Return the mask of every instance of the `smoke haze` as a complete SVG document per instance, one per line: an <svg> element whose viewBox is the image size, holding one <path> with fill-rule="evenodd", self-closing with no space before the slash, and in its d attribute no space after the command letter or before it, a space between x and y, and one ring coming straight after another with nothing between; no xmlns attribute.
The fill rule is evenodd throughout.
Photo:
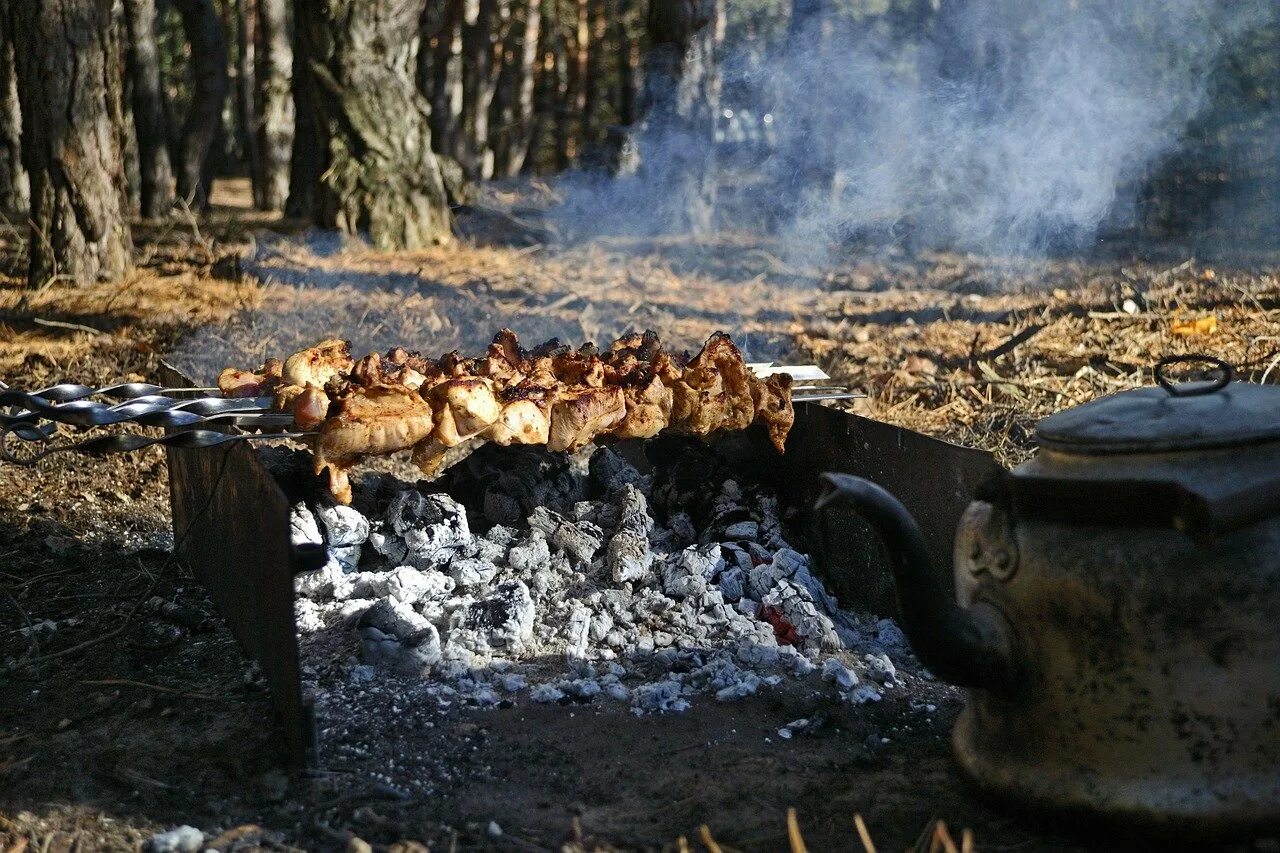
<svg viewBox="0 0 1280 853"><path fill-rule="evenodd" d="M896 39L872 24L815 20L764 51L752 45L725 45L725 108L748 108L772 137L766 156L754 166L749 188L721 194L721 225L758 226L762 209L792 252L805 253L852 235L887 233L920 245L1028 255L1090 243L1103 223L1117 227L1132 223L1139 179L1177 147L1192 119L1205 108L1211 72L1224 46L1276 15L1272 0L1232 3L1197 0L997 0L944 5L921 31ZM558 212L564 232L585 238L603 233L650 234L669 231L681 189L658 168L641 179L579 175L566 180L566 202ZM643 161L683 162L693 142L684 130L649 125L633 139Z"/></svg>

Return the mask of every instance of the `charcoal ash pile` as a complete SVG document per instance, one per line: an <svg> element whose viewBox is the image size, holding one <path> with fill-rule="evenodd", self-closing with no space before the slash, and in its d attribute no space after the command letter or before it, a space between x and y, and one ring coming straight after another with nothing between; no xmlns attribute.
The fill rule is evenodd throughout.
<svg viewBox="0 0 1280 853"><path fill-rule="evenodd" d="M566 456L531 447L488 448L437 482L411 485L388 475L368 475L358 486L353 507L334 505L318 493L292 507L293 542L325 545L329 562L297 580L297 620L306 666L365 680L380 677L426 680L440 696L482 706L521 702L625 701L638 713L686 710L695 694L731 702L794 677L822 678L848 702L864 703L902 685L891 653L902 663L906 643L894 623L843 611L813 572L810 559L788 543L776 498L763 488L737 481L713 452L695 443L650 442L650 458L638 466L606 446Z"/></svg>

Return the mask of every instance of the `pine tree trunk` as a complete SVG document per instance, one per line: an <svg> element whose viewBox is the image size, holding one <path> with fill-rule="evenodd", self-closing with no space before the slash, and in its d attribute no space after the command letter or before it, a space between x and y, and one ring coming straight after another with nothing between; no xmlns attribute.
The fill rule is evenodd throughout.
<svg viewBox="0 0 1280 853"><path fill-rule="evenodd" d="M469 179L482 179L492 174L492 163L487 151L488 139L488 116L493 93L492 71L494 26L499 14L499 0L467 0L462 30L462 108L458 157Z"/></svg>
<svg viewBox="0 0 1280 853"><path fill-rule="evenodd" d="M724 34L724 0L650 0L648 23L650 49L646 58L642 109L646 117L640 135L638 169L644 184L661 188L671 201L669 223L672 233L707 233L713 229L716 199L715 132L721 90L720 57ZM651 157L645 150L645 140L661 140L662 157Z"/></svg>
<svg viewBox="0 0 1280 853"><path fill-rule="evenodd" d="M0 0L0 211L25 216L29 205L29 184L22 162L21 139L21 110L19 105L13 41L11 37L13 31L8 14L8 0Z"/></svg>
<svg viewBox="0 0 1280 853"><path fill-rule="evenodd" d="M452 221L439 166L431 147L429 106L414 84L416 34L426 0L307 0L299 3L296 21L315 79L314 93L323 134L327 139L328 165L322 177L324 197L317 209L317 225L338 228L352 234L364 234L379 249L413 249L452 241Z"/></svg>
<svg viewBox="0 0 1280 853"><path fill-rule="evenodd" d="M123 56L118 36L113 30L112 0L19 0L9 6L14 32L24 35L14 43L23 122L23 155L31 186L30 286L42 286L55 277L80 284L121 276L130 266L131 241L126 217L121 141Z"/></svg>
<svg viewBox="0 0 1280 853"><path fill-rule="evenodd" d="M614 19L614 35L617 63L617 74L618 96L616 106L618 124L625 128L636 122L636 87L635 70L638 64L638 45L630 37L628 29L628 21L631 16L632 0L618 0L617 9Z"/></svg>
<svg viewBox="0 0 1280 853"><path fill-rule="evenodd" d="M288 0L257 0L255 71L257 114L256 136L263 167L261 206L267 210L281 210L285 204L289 189L290 154L295 124L294 104L290 92L290 78L293 56L289 35Z"/></svg>
<svg viewBox="0 0 1280 853"><path fill-rule="evenodd" d="M236 123L234 139L240 157L248 166L255 209L267 209L265 199L266 169L258 143L257 129L259 124L256 96L257 88L255 80L256 18L251 0L231 0L229 7L224 6L224 13L233 19L236 38L234 103Z"/></svg>
<svg viewBox="0 0 1280 853"><path fill-rule="evenodd" d="M169 216L173 203L173 175L167 143L169 136L155 32L156 9L154 0L125 0L124 7L129 39L129 66L132 89L132 110L139 157L141 216L157 220Z"/></svg>
<svg viewBox="0 0 1280 853"><path fill-rule="evenodd" d="M313 218L317 215L320 181L327 164L326 138L322 127L316 93L316 82L312 67L312 58L308 52L308 42L303 35L305 16L312 13L315 0L294 0L293 9L295 25L292 41L291 92L294 111L294 129L289 164L289 188L285 208L286 215L301 218Z"/></svg>
<svg viewBox="0 0 1280 853"><path fill-rule="evenodd" d="M181 16L184 33L190 46L191 103L181 132L177 182L178 195L197 209L207 208L209 187L205 183L208 162L222 121L222 112L230 87L226 36L214 0L171 0Z"/></svg>
<svg viewBox="0 0 1280 853"><path fill-rule="evenodd" d="M458 118L462 108L462 79L460 70L462 47L461 29L467 0L440 0L443 4L443 15L430 60L430 79L431 129L436 150L457 157L460 136Z"/></svg>
<svg viewBox="0 0 1280 853"><path fill-rule="evenodd" d="M541 24L541 0L527 0L523 4L523 13L519 20L513 21L504 53L507 58L497 89L499 101L495 104L492 139L495 160L494 171L496 175L513 176L520 173L528 147L528 138L533 110L534 85L539 55Z"/></svg>
<svg viewBox="0 0 1280 853"><path fill-rule="evenodd" d="M556 64L554 42L556 28L554 17L543 20L539 35L535 64L532 77L533 85L531 109L525 134L526 144L520 174L535 174L541 166L541 155L547 120L553 113L553 94ZM554 13L554 0L549 10Z"/></svg>
<svg viewBox="0 0 1280 853"><path fill-rule="evenodd" d="M601 124L600 119L605 54L607 47L605 40L607 25L604 0L587 0L586 11L589 28L588 42L586 46L585 70L582 101L582 138L584 147L592 145L599 140Z"/></svg>

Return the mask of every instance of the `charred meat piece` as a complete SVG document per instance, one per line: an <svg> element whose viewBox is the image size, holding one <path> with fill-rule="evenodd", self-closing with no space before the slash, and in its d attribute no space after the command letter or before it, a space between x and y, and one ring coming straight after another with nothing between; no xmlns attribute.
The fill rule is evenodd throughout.
<svg viewBox="0 0 1280 853"><path fill-rule="evenodd" d="M774 374L763 380L752 377L752 389L756 413L755 417L766 426L772 443L780 454L785 452L786 439L795 421L795 413L791 397L792 377L788 374Z"/></svg>
<svg viewBox="0 0 1280 853"><path fill-rule="evenodd" d="M587 387L563 391L552 406L550 428L547 446L551 451L578 450L622 421L626 413L625 401L621 388L597 388Z"/></svg>
<svg viewBox="0 0 1280 853"><path fill-rule="evenodd" d="M350 503L351 495L345 471L364 457L370 455L386 455L411 448L425 440L431 435L434 424L431 408L415 391L404 386L383 384L370 387L356 386L336 404L336 413L325 420L315 441L315 469L318 474L328 470L335 498L344 503Z"/></svg>
<svg viewBox="0 0 1280 853"><path fill-rule="evenodd" d="M233 398L250 398L272 394L281 381L283 364L277 359L269 357L258 371L247 371L230 368L223 370L219 376L217 384L222 396Z"/></svg>
<svg viewBox="0 0 1280 853"><path fill-rule="evenodd" d="M330 339L291 355L284 363L282 371L282 384L304 387L309 384L322 388L335 375L349 372L354 363L350 355L350 343L344 340Z"/></svg>
<svg viewBox="0 0 1280 853"><path fill-rule="evenodd" d="M501 406L498 401L491 381L483 377L470 376L451 379L442 382L430 389L428 396L436 418L436 437L447 447L452 447L471 437L480 433L497 421L501 413Z"/></svg>

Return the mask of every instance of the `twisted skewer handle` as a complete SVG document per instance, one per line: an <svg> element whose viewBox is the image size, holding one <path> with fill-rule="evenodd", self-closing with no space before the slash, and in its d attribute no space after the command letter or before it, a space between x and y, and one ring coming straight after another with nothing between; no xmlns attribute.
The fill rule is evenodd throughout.
<svg viewBox="0 0 1280 853"><path fill-rule="evenodd" d="M227 433L215 430L195 429L176 432L158 437L150 437L131 434L116 434L99 436L67 445L43 447L33 452L16 454L10 450L9 437L15 435L27 442L39 442L47 444L53 437L30 424L11 424L0 430L0 459L15 464L31 467L53 453L72 451L92 455L105 455L131 452L158 445L183 449L204 449L238 441L269 440L306 437L313 433L298 432L259 434Z"/></svg>
<svg viewBox="0 0 1280 853"><path fill-rule="evenodd" d="M148 426L174 427L191 425L211 416L236 412L259 412L271 408L271 398L201 398L185 400L159 395L143 395L115 405L84 399L56 403L36 394L7 390L0 392L0 406L14 407L15 411L6 414L0 413L0 425L6 425L47 420L83 428L133 423Z"/></svg>

